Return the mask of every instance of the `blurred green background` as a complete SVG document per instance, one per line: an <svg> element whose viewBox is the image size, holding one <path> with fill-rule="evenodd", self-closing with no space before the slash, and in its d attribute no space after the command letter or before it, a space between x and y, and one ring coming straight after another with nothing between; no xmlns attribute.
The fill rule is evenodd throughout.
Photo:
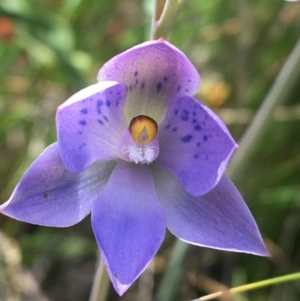
<svg viewBox="0 0 300 301"><path fill-rule="evenodd" d="M56 140L55 121L56 107L81 88L95 82L98 69L111 57L149 38L153 1L131 0L1 0L0 6L0 204L8 199L18 181L28 166L46 146ZM196 66L202 78L202 84L197 96L220 115L238 141L265 97L300 35L300 2L286 2L279 0L220 0L216 1L188 0L178 16L168 40L182 50ZM238 178L235 183L243 195L255 218L271 253L272 258L263 258L196 247L191 247L180 269L180 284L172 289L176 291L173 301L190 300L221 289L299 271L300 255L300 78L298 84L291 90L286 103L276 109L270 130ZM89 217L76 226L65 229L45 228L21 223L0 215L0 301L36 301L88 301L97 259L97 248L90 225ZM153 301L174 244L174 236L167 234L165 241L150 267L121 299L111 288L108 300ZM254 291L225 300L260 301L300 301L300 281Z"/></svg>

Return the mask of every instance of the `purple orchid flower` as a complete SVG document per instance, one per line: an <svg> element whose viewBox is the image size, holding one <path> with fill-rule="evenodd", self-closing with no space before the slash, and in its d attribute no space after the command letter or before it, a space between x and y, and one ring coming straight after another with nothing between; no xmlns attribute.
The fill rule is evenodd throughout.
<svg viewBox="0 0 300 301"><path fill-rule="evenodd" d="M76 224L91 212L92 227L111 280L117 292L122 295L142 272L154 256L164 239L166 227L179 239L196 245L224 250L250 253L264 256L268 254L254 220L240 194L230 180L223 174L232 153L237 146L223 122L210 110L193 97L198 89L200 78L195 68L183 53L170 44L161 39L139 45L113 58L100 69L97 83L78 92L60 106L56 115L58 141L49 146L33 163L21 180L9 200L0 207L2 213L15 219L44 226L67 227Z"/></svg>

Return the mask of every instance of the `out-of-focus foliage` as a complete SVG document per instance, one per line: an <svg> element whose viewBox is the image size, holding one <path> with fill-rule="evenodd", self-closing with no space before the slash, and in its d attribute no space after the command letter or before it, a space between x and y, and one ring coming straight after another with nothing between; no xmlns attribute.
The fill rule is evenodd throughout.
<svg viewBox="0 0 300 301"><path fill-rule="evenodd" d="M45 146L56 140L54 119L56 107L74 92L87 85L95 82L97 71L106 60L134 45L148 39L149 33L152 1L132 0L1 0L0 8L0 202L7 200L24 171ZM231 129L238 140L269 90L282 66L299 37L300 29L300 3L277 0L221 0L217 1L189 0L175 21L169 40L185 52L197 67L202 77L202 85L197 96L218 112ZM182 271L182 281L175 301L192 299L211 291L221 289L218 282L230 287L300 270L300 80L298 85L292 90L287 105L278 108L274 117L273 127L236 183L252 211L265 238L273 258L264 258L192 247ZM0 252L0 300L31 300L80 301L87 300L91 286L97 255L97 250L88 218L80 224L68 229L45 228L19 223L1 215ZM152 300L165 268L174 239L168 234L165 241L151 267L121 300ZM300 283L293 283L251 292L238 300L283 300L296 301L300 299ZM112 289L108 300L119 300Z"/></svg>

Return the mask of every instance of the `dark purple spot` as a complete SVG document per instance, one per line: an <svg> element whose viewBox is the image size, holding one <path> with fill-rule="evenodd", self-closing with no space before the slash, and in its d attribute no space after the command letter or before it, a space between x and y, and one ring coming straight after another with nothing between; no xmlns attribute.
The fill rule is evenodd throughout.
<svg viewBox="0 0 300 301"><path fill-rule="evenodd" d="M202 130L202 127L199 125L195 125L194 128L194 130L198 131Z"/></svg>
<svg viewBox="0 0 300 301"><path fill-rule="evenodd" d="M105 116L103 116L104 119L108 122L109 122L109 119Z"/></svg>
<svg viewBox="0 0 300 301"><path fill-rule="evenodd" d="M208 136L206 135L204 135L203 138L204 141L207 141L208 140Z"/></svg>
<svg viewBox="0 0 300 301"><path fill-rule="evenodd" d="M164 128L166 129L170 128L171 124L169 124Z"/></svg>
<svg viewBox="0 0 300 301"><path fill-rule="evenodd" d="M135 71L134 74L134 76L137 76L138 75L138 71Z"/></svg>
<svg viewBox="0 0 300 301"><path fill-rule="evenodd" d="M99 119L97 119L98 123L102 125L104 125L103 121Z"/></svg>
<svg viewBox="0 0 300 301"><path fill-rule="evenodd" d="M144 89L145 86L144 81L141 85L141 89Z"/></svg>
<svg viewBox="0 0 300 301"><path fill-rule="evenodd" d="M194 157L196 159L199 157L198 154L195 154Z"/></svg>
<svg viewBox="0 0 300 301"><path fill-rule="evenodd" d="M197 121L198 120L194 119L193 118L192 123L197 123Z"/></svg>
<svg viewBox="0 0 300 301"><path fill-rule="evenodd" d="M196 116L196 112L194 112L191 114L195 117Z"/></svg>
<svg viewBox="0 0 300 301"><path fill-rule="evenodd" d="M98 100L97 103L97 113L100 114L101 114L101 108L103 105L104 104L102 100Z"/></svg>
<svg viewBox="0 0 300 301"><path fill-rule="evenodd" d="M185 89L185 92L189 92L189 89Z"/></svg>
<svg viewBox="0 0 300 301"><path fill-rule="evenodd" d="M208 156L206 154L205 160L208 160Z"/></svg>
<svg viewBox="0 0 300 301"><path fill-rule="evenodd" d="M84 108L80 110L81 113L85 115L89 112L88 111L87 108Z"/></svg>
<svg viewBox="0 0 300 301"><path fill-rule="evenodd" d="M177 108L174 112L175 115L178 115L178 111Z"/></svg>
<svg viewBox="0 0 300 301"><path fill-rule="evenodd" d="M188 135L181 137L181 141L185 143L188 143L192 140L193 136L191 135Z"/></svg>
<svg viewBox="0 0 300 301"><path fill-rule="evenodd" d="M82 131L78 131L78 133L80 136L83 132Z"/></svg>
<svg viewBox="0 0 300 301"><path fill-rule="evenodd" d="M135 85L136 85L140 82L139 81L137 78L135 81Z"/></svg>
<svg viewBox="0 0 300 301"><path fill-rule="evenodd" d="M188 82L192 82L189 78L188 81Z"/></svg>
<svg viewBox="0 0 300 301"><path fill-rule="evenodd" d="M184 121L190 120L189 119L189 112L185 109L183 109L181 116L181 120Z"/></svg>
<svg viewBox="0 0 300 301"><path fill-rule="evenodd" d="M209 134L209 138L212 138L212 136L213 135Z"/></svg>
<svg viewBox="0 0 300 301"><path fill-rule="evenodd" d="M161 90L162 88L162 84L160 81L157 85L156 90L157 88L157 92L158 94Z"/></svg>
<svg viewBox="0 0 300 301"><path fill-rule="evenodd" d="M200 147L201 145L201 143L199 141L196 145L198 146L196 147Z"/></svg>
<svg viewBox="0 0 300 301"><path fill-rule="evenodd" d="M133 86L131 84L129 87L129 91L132 92Z"/></svg>
<svg viewBox="0 0 300 301"><path fill-rule="evenodd" d="M80 121L79 119L79 124L83 126L87 125L86 124L86 120L82 119Z"/></svg>
<svg viewBox="0 0 300 301"><path fill-rule="evenodd" d="M205 120L204 122L203 120L202 125L205 126L206 124Z"/></svg>
<svg viewBox="0 0 300 301"><path fill-rule="evenodd" d="M168 78L167 76L164 76L164 81L167 82Z"/></svg>
<svg viewBox="0 0 300 301"><path fill-rule="evenodd" d="M80 150L86 146L86 145L87 144L83 143L79 146L79 150Z"/></svg>
<svg viewBox="0 0 300 301"><path fill-rule="evenodd" d="M177 129L177 127L174 127L172 130L174 133Z"/></svg>
<svg viewBox="0 0 300 301"><path fill-rule="evenodd" d="M108 99L106 102L106 106L109 107L111 106L111 103Z"/></svg>
<svg viewBox="0 0 300 301"><path fill-rule="evenodd" d="M177 92L179 92L181 90L181 86L178 86L177 88Z"/></svg>

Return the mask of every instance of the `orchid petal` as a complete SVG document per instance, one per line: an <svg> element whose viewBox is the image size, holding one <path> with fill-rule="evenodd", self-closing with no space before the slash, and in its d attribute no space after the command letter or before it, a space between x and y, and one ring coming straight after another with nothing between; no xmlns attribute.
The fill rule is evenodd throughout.
<svg viewBox="0 0 300 301"><path fill-rule="evenodd" d="M112 162L98 162L83 172L75 175L67 171L62 162L60 157L58 144L54 143L44 150L44 151L33 163L19 183L11 197L7 202L0 206L0 212L15 219L26 222L45 226L62 227L67 227L75 224L81 221L86 215L90 213L94 201L106 184L109 176L115 164Z"/></svg>
<svg viewBox="0 0 300 301"><path fill-rule="evenodd" d="M123 83L127 86L128 93L125 108L125 114L128 124L133 117L140 115L146 115L153 118L158 124L162 121L170 101L175 95L193 95L197 92L200 82L200 78L198 72L185 55L181 51L162 39L159 40L147 42L134 47L113 58L104 65L100 70L98 74L98 81L104 81L111 80Z"/></svg>
<svg viewBox="0 0 300 301"><path fill-rule="evenodd" d="M182 240L196 245L230 251L244 252L264 256L268 256L269 254L265 247L256 224L241 195L231 181L224 175L214 189L205 195L198 197L191 196L183 190L176 180L169 172L156 168L154 172L154 177L158 196L165 210L167 218L167 227L173 234Z"/></svg>
<svg viewBox="0 0 300 301"><path fill-rule="evenodd" d="M118 152L117 147L119 139L126 126L123 110L126 95L125 86L114 82L97 83L75 94L58 108L56 119L57 123L58 141L62 159L66 167L70 172L75 173L82 171L93 163L98 160L110 160L118 158Z"/></svg>
<svg viewBox="0 0 300 301"><path fill-rule="evenodd" d="M143 271L154 256L162 242L165 234L166 221L164 213L156 194L152 175L148 166L124 162L119 162L115 168L105 188L97 201L96 201L92 211L92 224L94 232L112 282L117 292L121 295L126 291L133 282Z"/></svg>
<svg viewBox="0 0 300 301"><path fill-rule="evenodd" d="M202 195L210 191L218 182L222 176L233 151L237 146L223 122L210 110L193 98L188 96L174 98L169 107L166 117L160 126L158 131L160 144L160 153L155 163L161 167L171 172L186 191L191 194L197 196Z"/></svg>

